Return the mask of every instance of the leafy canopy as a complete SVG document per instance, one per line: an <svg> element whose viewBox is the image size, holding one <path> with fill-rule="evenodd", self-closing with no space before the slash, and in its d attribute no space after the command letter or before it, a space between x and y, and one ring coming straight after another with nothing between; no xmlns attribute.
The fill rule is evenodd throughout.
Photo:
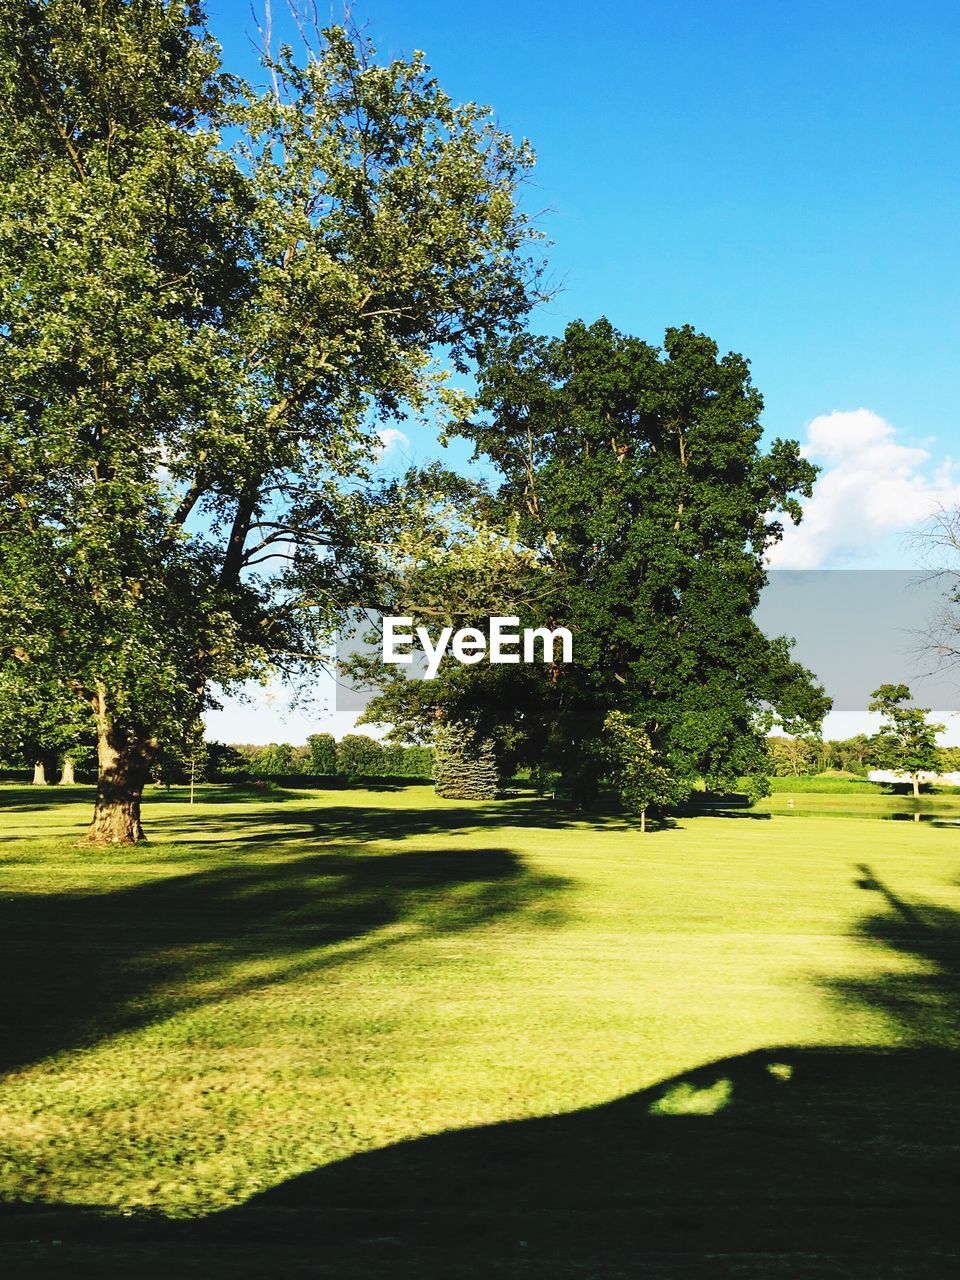
<svg viewBox="0 0 960 1280"><path fill-rule="evenodd" d="M514 199L532 154L498 130L484 108L453 105L419 55L379 65L369 44L333 27L300 59L287 47L268 60L271 87L258 91L225 74L199 4L184 0L2 0L0 14L0 699L11 709L43 695L55 722L108 721L119 741L174 741L193 720L212 689L281 670L293 674L321 656L340 612L372 589L378 535L373 478L377 419L426 408L442 382L434 360L443 353L462 369L496 333L516 326L536 294L537 267L527 255L531 230Z"/></svg>
<svg viewBox="0 0 960 1280"><path fill-rule="evenodd" d="M605 716L601 749L609 764L609 776L627 811L644 815L650 807L664 808L677 798L676 783L669 770L659 758L647 733L629 720L625 713L614 711Z"/></svg>
<svg viewBox="0 0 960 1280"><path fill-rule="evenodd" d="M783 517L797 521L816 474L793 442L777 440L762 448L761 400L741 355L720 356L714 341L688 327L668 329L662 349L619 332L604 319L590 326L577 321L558 339L517 336L488 347L480 374L476 416L451 428L496 466L501 481L482 509L487 520L513 536L533 560L528 572L506 577L497 612L519 614L522 625L569 626L575 640L572 666L447 668L430 684L391 679L367 716L403 724L426 723L437 707L497 738L504 754L555 767L589 791L604 723L610 711L623 714L644 735L672 778L730 787L740 775L763 774L769 766L763 734L777 719L791 731L816 726L829 704L809 673L792 660L787 639L765 637L751 617L765 579L764 554L781 537ZM416 583L403 585L416 599Z"/></svg>
<svg viewBox="0 0 960 1280"><path fill-rule="evenodd" d="M914 776L921 771L936 771L941 767L940 753L936 741L938 734L944 731L944 725L928 722L929 708L907 706L912 696L909 688L904 684L882 684L873 694L868 710L880 713L883 718L881 728L872 740L873 757L880 767Z"/></svg>

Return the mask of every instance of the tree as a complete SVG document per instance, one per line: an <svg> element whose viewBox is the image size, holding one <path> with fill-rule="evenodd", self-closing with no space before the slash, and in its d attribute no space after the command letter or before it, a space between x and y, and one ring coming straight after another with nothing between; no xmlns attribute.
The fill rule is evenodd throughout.
<svg viewBox="0 0 960 1280"><path fill-rule="evenodd" d="M832 742L823 738L820 733L810 735L809 740L813 761L813 772L821 773L833 767L836 759L836 753Z"/></svg>
<svg viewBox="0 0 960 1280"><path fill-rule="evenodd" d="M618 332L603 319L590 326L574 322L560 339L517 337L489 348L479 378L476 414L450 429L498 469L501 484L480 510L505 543L513 538L534 560L500 588L500 612L518 615L521 626L568 626L573 634L573 663L463 667L451 662L434 681L413 682L384 672L383 691L365 714L416 733L438 712L468 724L524 764L560 770L576 799L590 802L605 756L596 750L608 712L620 711L643 732L677 784L701 777L714 789L730 789L742 775L760 778L770 768L765 735L777 720L792 734L816 729L829 703L809 673L791 659L788 639L766 637L752 619L765 578L764 555L782 534L781 516L798 521L816 472L792 442L778 441L761 450L761 397L751 383L747 361L735 354L720 357L715 342L689 328L668 329L662 349ZM435 626L445 610L435 601Z"/></svg>
<svg viewBox="0 0 960 1280"><path fill-rule="evenodd" d="M334 27L299 62L288 48L266 57L271 87L259 93L223 74L199 4L189 0L25 0L0 6L0 698L16 707L43 685L55 719L81 704L98 740L98 790L90 841L138 841L142 788L159 750L180 740L220 687L273 673L296 676L321 659L342 610L373 590L370 466L376 457L376 423L400 412L424 410L438 383L438 358L464 369L493 336L518 324L536 295L537 267L528 260L530 229L513 196L533 160L474 105L453 106L419 56L376 66L370 45Z"/></svg>
<svg viewBox="0 0 960 1280"><path fill-rule="evenodd" d="M78 735L66 743L60 762L61 775L59 779L59 785L74 785L76 781L75 773L77 765L85 769L95 756L96 749L91 734Z"/></svg>
<svg viewBox="0 0 960 1280"><path fill-rule="evenodd" d="M31 688L21 691L23 696L16 699L4 698L0 690L0 735L20 761L33 769L33 785L44 785L53 782L58 762L63 760L63 782L73 782L72 765L77 760L84 761L90 753L92 737L86 726L85 708L61 695L57 706L57 690L42 675Z"/></svg>
<svg viewBox="0 0 960 1280"><path fill-rule="evenodd" d="M346 734L337 745L337 772L351 778L380 776L383 770L384 754L382 744L367 735L359 734Z"/></svg>
<svg viewBox="0 0 960 1280"><path fill-rule="evenodd" d="M843 770L864 775L871 760L871 740L867 735L859 734L847 739L834 742L835 754L838 765Z"/></svg>
<svg viewBox="0 0 960 1280"><path fill-rule="evenodd" d="M296 750L291 743L272 743L255 751L250 762L251 771L258 776L277 776L298 773L301 762L298 760Z"/></svg>
<svg viewBox="0 0 960 1280"><path fill-rule="evenodd" d="M531 608L545 599L549 585L536 553L517 543L515 520L501 525L488 519L488 496L482 484L432 468L405 480L406 492L414 501L407 506L405 527L391 543L384 557L381 613L412 617L414 624L433 628L470 626L486 634L492 616L531 615ZM524 696L522 678L518 685L516 669L508 666L463 667L455 662L441 663L438 678L428 682L404 677L403 669L382 662L377 627L356 628L367 632L368 648L355 651L340 665L353 682L376 692L358 722L391 724L389 741L422 745L432 741L440 709L457 707L457 721L483 730L479 738L493 741L500 773L509 777L521 755L522 735L510 721L520 715L518 699Z"/></svg>
<svg viewBox="0 0 960 1280"><path fill-rule="evenodd" d="M3 751L3 767L16 770L33 769L32 785L46 785L50 779L47 774L55 768L56 756L52 749L21 734L8 738Z"/></svg>
<svg viewBox="0 0 960 1280"><path fill-rule="evenodd" d="M804 737L780 737L769 738L768 743L776 774L780 776L797 776L810 773L813 760L813 752L810 742Z"/></svg>
<svg viewBox="0 0 960 1280"><path fill-rule="evenodd" d="M436 794L444 798L459 799L494 799L497 793L499 777L493 741L478 739L467 725L455 722L437 726L433 747L433 774Z"/></svg>
<svg viewBox="0 0 960 1280"><path fill-rule="evenodd" d="M33 772L32 785L46 786L53 781L52 773L55 767L55 757L52 757L50 752L46 750L38 750L33 753Z"/></svg>
<svg viewBox="0 0 960 1280"><path fill-rule="evenodd" d="M402 745L394 743L383 743L381 749L381 759L382 777L394 777L401 776L405 773L404 750Z"/></svg>
<svg viewBox="0 0 960 1280"><path fill-rule="evenodd" d="M433 751L428 745L414 744L404 747L404 775L413 778L431 778L433 774Z"/></svg>
<svg viewBox="0 0 960 1280"><path fill-rule="evenodd" d="M175 741L164 741L159 743L151 759L149 775L154 782L165 787L203 778L206 774L207 760L207 745L204 739L204 726L199 720L185 728L183 736Z"/></svg>
<svg viewBox="0 0 960 1280"><path fill-rule="evenodd" d="M235 777L247 774L249 767L249 758L239 751L236 747L216 741L205 742L207 763L207 773L210 778L217 779Z"/></svg>
<svg viewBox="0 0 960 1280"><path fill-rule="evenodd" d="M642 833L646 831L646 820L648 808L665 808L676 796L677 788L664 762L659 759L650 739L644 730L636 726L621 712L610 712L605 719L603 749L610 764L610 777L628 811L639 814Z"/></svg>
<svg viewBox="0 0 960 1280"><path fill-rule="evenodd" d="M868 710L881 713L884 722L873 740L874 757L880 767L907 774L911 780L914 798L919 798L919 775L921 771L937 771L941 760L935 738L945 729L942 724L927 723L928 708L906 707L912 696L906 684L882 684L873 694Z"/></svg>
<svg viewBox="0 0 960 1280"><path fill-rule="evenodd" d="M309 773L325 776L334 776L337 772L337 756L336 741L333 735L329 733L318 733L309 736L307 740L309 751L308 763Z"/></svg>

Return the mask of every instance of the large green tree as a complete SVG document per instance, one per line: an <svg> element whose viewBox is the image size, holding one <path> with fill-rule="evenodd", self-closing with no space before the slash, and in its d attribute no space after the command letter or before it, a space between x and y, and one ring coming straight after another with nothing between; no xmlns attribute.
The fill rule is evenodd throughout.
<svg viewBox="0 0 960 1280"><path fill-rule="evenodd" d="M342 609L372 591L370 465L376 457L376 419L424 408L437 385L436 357L463 369L492 336L516 326L535 294L537 270L528 257L529 227L515 205L515 190L532 161L528 147L512 143L479 107L452 105L419 56L379 66L366 43L332 28L299 61L288 48L267 59L269 88L257 92L224 74L200 6L191 0L0 0L0 700L11 712L53 689L52 717L72 720L78 702L97 731L100 783L90 840L131 842L141 838L140 795L156 752L180 739L218 687L279 670L291 674L321 656Z"/></svg>
<svg viewBox="0 0 960 1280"><path fill-rule="evenodd" d="M574 635L572 664L461 667L448 662L434 682L389 678L367 717L393 721L409 733L438 714L472 724L515 760L560 768L577 794L588 801L602 767L603 752L597 749L608 713L621 712L645 737L655 758L675 781L688 783L698 775L719 788L770 768L764 733L777 720L793 732L816 727L827 705L822 691L791 657L788 640L764 636L752 617L765 577L765 554L782 534L781 518L800 519L799 497L809 495L816 472L791 441L761 447L761 396L751 383L747 361L737 355L720 356L715 342L689 328L668 329L662 349L620 333L604 319L590 326L574 322L558 340L520 335L488 350L479 382L476 414L452 432L473 442L478 459L493 463L501 477L484 515L533 556L528 572L503 574L497 611L519 615L522 625L568 626ZM436 568L427 560L407 571L404 586L415 605L419 577L429 578Z"/></svg>

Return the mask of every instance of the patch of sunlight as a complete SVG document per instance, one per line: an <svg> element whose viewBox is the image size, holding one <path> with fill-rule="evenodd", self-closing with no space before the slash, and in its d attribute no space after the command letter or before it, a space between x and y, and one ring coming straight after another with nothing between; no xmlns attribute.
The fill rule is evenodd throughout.
<svg viewBox="0 0 960 1280"><path fill-rule="evenodd" d="M766 1069L769 1074L782 1081L788 1081L792 1078L794 1070L793 1066L787 1063L771 1062L766 1065Z"/></svg>
<svg viewBox="0 0 960 1280"><path fill-rule="evenodd" d="M713 1115L725 1108L730 1103L733 1093L733 1082L727 1077L721 1077L713 1084L707 1087L699 1087L688 1082L678 1084L669 1089L650 1106L649 1113L653 1115Z"/></svg>

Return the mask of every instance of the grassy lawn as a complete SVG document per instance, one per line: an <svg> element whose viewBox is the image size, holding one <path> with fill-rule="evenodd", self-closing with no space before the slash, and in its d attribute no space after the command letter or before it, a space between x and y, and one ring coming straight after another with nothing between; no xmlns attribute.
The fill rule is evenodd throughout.
<svg viewBox="0 0 960 1280"><path fill-rule="evenodd" d="M689 817L644 837L621 819L581 820L551 802L520 798L489 804L438 801L429 788L244 794L204 788L195 807L158 791L145 808L149 846L97 853L78 850L91 793L0 786L0 1200L0 1271L9 1276L479 1277L934 1276L956 1275L957 1039L960 1011L960 796L930 797L919 808L935 821L878 821L914 809L902 796L774 795L756 809Z"/></svg>

